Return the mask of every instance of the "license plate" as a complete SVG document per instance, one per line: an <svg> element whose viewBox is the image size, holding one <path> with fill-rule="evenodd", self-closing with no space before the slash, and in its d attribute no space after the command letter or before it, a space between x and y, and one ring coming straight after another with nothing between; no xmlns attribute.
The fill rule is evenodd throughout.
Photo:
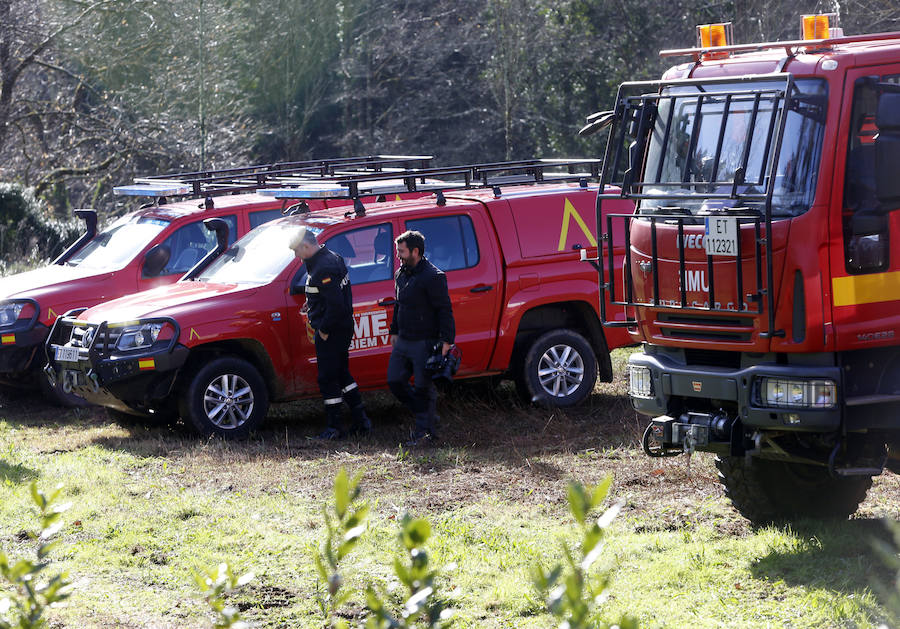
<svg viewBox="0 0 900 629"><path fill-rule="evenodd" d="M78 362L79 356L79 352L78 348L61 346L55 346L55 358L57 361L72 362Z"/></svg>
<svg viewBox="0 0 900 629"><path fill-rule="evenodd" d="M736 256L738 252L738 227L736 218L714 216L705 218L705 235L704 240L705 250L708 255L729 256Z"/></svg>

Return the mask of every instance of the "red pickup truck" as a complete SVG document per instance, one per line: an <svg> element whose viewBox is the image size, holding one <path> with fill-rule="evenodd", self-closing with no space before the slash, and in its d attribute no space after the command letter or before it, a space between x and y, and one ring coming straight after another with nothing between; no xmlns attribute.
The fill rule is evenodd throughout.
<svg viewBox="0 0 900 629"><path fill-rule="evenodd" d="M345 258L353 287L356 327L351 353L351 371L363 389L384 388L390 347L388 332L394 299L394 237L411 228L426 235L426 256L447 274L462 361L457 378L503 374L514 379L525 396L544 405L567 406L581 402L592 390L597 378L612 380L609 350L631 342L625 329L602 329L598 318L599 294L596 271L581 261L581 250L596 251L596 185L587 185L600 163L593 160L535 162L412 171L401 180L413 191L428 176L460 175L462 181L441 183L443 189L427 198L360 204L293 215L266 224L250 232L192 279L111 301L59 319L47 343L49 366L58 381L88 400L125 413L180 417L200 433L242 437L262 422L270 402L317 396L315 350L303 308L305 269L288 244L300 225L314 230L325 245ZM334 183L285 193L295 198L336 193ZM371 176L339 182L348 196ZM631 211L632 204L603 204L607 212ZM571 174L575 166L591 169L586 175ZM554 175L549 170L562 168L568 172Z"/></svg>
<svg viewBox="0 0 900 629"><path fill-rule="evenodd" d="M90 306L125 295L175 282L210 252L216 244L216 236L202 226L203 219L220 218L228 223L231 242L258 225L281 216L285 201L254 194L254 190L281 187L314 176L318 178L349 172L359 174L388 171L397 166L428 165L430 156L385 156L381 155L261 165L204 172L170 174L145 178L115 189L116 194L153 197L156 201L118 219L100 233L96 232L97 216L93 210L75 211L87 221L88 232L50 265L0 279L0 384L16 386L42 384L47 380L39 373L45 362L42 348L56 317L73 308ZM347 204L342 200L309 200L312 208ZM57 389L46 390L60 402L75 402ZM171 202L172 197L195 197L189 200Z"/></svg>

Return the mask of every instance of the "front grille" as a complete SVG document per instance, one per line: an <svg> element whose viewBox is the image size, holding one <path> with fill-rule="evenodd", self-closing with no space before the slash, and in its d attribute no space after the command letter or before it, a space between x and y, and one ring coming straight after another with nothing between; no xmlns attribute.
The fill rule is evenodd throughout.
<svg viewBox="0 0 900 629"><path fill-rule="evenodd" d="M709 316L701 314L687 313L659 312L655 322L664 338L730 342L747 342L751 341L754 329L754 318L741 316Z"/></svg>
<svg viewBox="0 0 900 629"><path fill-rule="evenodd" d="M724 351L686 348L684 351L687 365L698 365L720 367L735 369L739 369L741 365L741 356L740 352L734 352Z"/></svg>
<svg viewBox="0 0 900 629"><path fill-rule="evenodd" d="M97 325L74 325L72 329L68 344L73 347L84 348L88 347L93 343L101 347L105 344L111 348L114 347L122 332L122 328L107 328L104 337L98 340L94 340L99 328ZM85 341L87 336L87 343Z"/></svg>

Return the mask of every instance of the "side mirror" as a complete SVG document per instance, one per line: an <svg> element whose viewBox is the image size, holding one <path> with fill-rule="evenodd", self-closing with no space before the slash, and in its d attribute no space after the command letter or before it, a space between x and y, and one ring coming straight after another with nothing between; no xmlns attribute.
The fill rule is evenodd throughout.
<svg viewBox="0 0 900 629"><path fill-rule="evenodd" d="M878 128L878 133L875 138L875 151L874 162L876 195L882 206L882 211L887 212L900 208L900 170L898 166L900 162L900 92L892 91L882 91L878 101L875 123Z"/></svg>
<svg viewBox="0 0 900 629"><path fill-rule="evenodd" d="M153 247L147 252L142 269L142 277L146 278L155 277L159 275L169 261L171 256L171 251L169 247L162 244L158 244Z"/></svg>

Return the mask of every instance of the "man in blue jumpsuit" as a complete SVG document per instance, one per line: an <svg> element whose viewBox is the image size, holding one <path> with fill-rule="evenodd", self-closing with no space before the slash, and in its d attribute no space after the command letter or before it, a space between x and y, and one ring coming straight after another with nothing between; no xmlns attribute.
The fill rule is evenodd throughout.
<svg viewBox="0 0 900 629"><path fill-rule="evenodd" d="M303 259L308 274L305 287L308 322L314 331L318 373L318 384L324 400L328 426L317 438L325 440L341 439L344 435L341 417L342 402L346 402L352 413L351 435L367 435L371 429L371 422L367 415L358 387L349 370L349 348L354 332L352 291L347 269L342 257L319 244L314 233L305 227L291 240L291 247L297 256Z"/></svg>

